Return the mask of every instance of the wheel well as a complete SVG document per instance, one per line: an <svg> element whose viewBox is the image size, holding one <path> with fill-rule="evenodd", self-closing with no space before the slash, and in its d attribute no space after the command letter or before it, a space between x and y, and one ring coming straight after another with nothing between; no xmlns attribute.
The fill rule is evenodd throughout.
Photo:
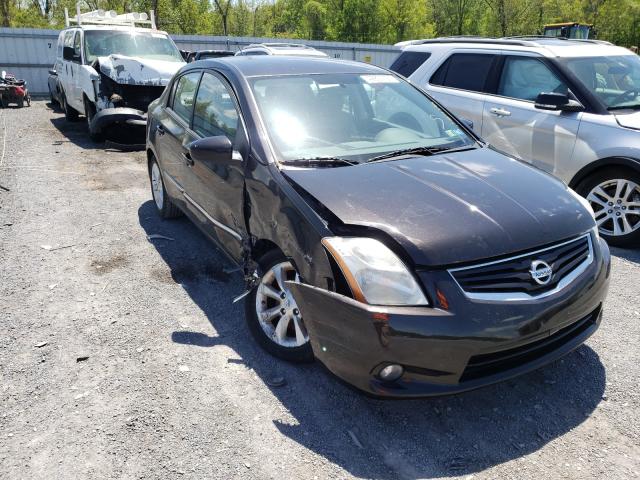
<svg viewBox="0 0 640 480"><path fill-rule="evenodd" d="M640 160L627 157L612 157L610 158L600 159L585 166L573 177L569 183L569 187L575 189L589 176L601 170L614 166L629 168L639 173L640 173Z"/></svg>
<svg viewBox="0 0 640 480"><path fill-rule="evenodd" d="M273 250L277 250L283 253L281 249L273 242L269 240L265 239L258 239L255 243L251 251L252 258L257 261L264 255L269 252Z"/></svg>

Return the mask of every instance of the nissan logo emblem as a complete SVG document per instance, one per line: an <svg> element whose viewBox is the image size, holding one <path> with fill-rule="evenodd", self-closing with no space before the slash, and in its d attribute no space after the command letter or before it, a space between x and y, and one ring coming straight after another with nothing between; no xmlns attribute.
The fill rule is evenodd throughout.
<svg viewBox="0 0 640 480"><path fill-rule="evenodd" d="M530 274L533 280L537 283L541 285L547 285L551 281L553 272L552 268L544 261L540 260L536 260L531 262Z"/></svg>

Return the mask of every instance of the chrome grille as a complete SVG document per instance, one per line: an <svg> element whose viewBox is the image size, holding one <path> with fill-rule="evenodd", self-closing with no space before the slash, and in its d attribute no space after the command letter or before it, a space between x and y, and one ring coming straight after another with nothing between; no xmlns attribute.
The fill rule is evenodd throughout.
<svg viewBox="0 0 640 480"><path fill-rule="evenodd" d="M586 234L581 237L546 248L537 250L501 260L472 266L449 270L454 279L469 298L495 300L524 300L549 295L561 289L582 273L593 260L593 251L590 234ZM531 272L533 262L543 262L550 266L553 273L545 279L544 284L537 282Z"/></svg>

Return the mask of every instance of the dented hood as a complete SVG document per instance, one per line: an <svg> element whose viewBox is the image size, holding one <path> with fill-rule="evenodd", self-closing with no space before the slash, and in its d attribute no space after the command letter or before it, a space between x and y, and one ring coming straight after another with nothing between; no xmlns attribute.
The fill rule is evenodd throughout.
<svg viewBox="0 0 640 480"><path fill-rule="evenodd" d="M616 114L615 116L618 124L624 127L633 129L640 130L640 111L635 113L627 114Z"/></svg>
<svg viewBox="0 0 640 480"><path fill-rule="evenodd" d="M347 167L307 169L287 169L284 173L328 209L345 224L373 227L389 234L402 246L417 265L433 266L475 261L512 253L562 240L587 231L595 225L591 215L563 183L542 172L487 148L480 148L475 150L427 157L412 157L391 161Z"/></svg>
<svg viewBox="0 0 640 480"><path fill-rule="evenodd" d="M99 57L99 67L101 72L119 84L140 85L166 86L172 77L185 63L131 57L117 54L113 54L105 57Z"/></svg>

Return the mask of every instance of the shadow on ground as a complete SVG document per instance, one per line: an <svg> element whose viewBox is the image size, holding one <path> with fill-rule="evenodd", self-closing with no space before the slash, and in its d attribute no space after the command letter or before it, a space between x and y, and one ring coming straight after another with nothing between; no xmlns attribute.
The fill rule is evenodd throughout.
<svg viewBox="0 0 640 480"><path fill-rule="evenodd" d="M611 253L615 256L635 263L640 265L640 248L630 249L626 249L615 247L610 247Z"/></svg>
<svg viewBox="0 0 640 480"><path fill-rule="evenodd" d="M47 107L60 115L50 119L53 126L57 129L72 143L84 149L95 150L130 151L137 151L144 150L144 132L139 128L136 130L137 134L133 137L126 133L126 129L124 128L117 132L111 132L105 142L96 142L90 139L87 124L85 117L81 116L75 121L67 121L63 112L58 106L48 102Z"/></svg>
<svg viewBox="0 0 640 480"><path fill-rule="evenodd" d="M585 345L560 361L540 370L505 383L460 395L422 400L386 401L369 398L343 384L317 364L298 366L279 361L266 354L254 343L245 325L241 306L231 306L231 297L244 289L240 275L224 273L231 267L228 262L188 220L160 221L150 200L139 207L139 222L147 234L158 233L174 238L174 242L158 242L154 245L170 270L173 281L180 283L213 325L219 336L211 336L201 332L177 331L171 336L174 342L200 348L213 348L222 344L230 347L268 385L275 374L286 377L287 386L268 388L297 421L296 425L273 422L281 433L357 477L388 479L434 478L474 473L531 453L581 424L593 411L601 400L605 386L605 370L596 353Z"/></svg>

